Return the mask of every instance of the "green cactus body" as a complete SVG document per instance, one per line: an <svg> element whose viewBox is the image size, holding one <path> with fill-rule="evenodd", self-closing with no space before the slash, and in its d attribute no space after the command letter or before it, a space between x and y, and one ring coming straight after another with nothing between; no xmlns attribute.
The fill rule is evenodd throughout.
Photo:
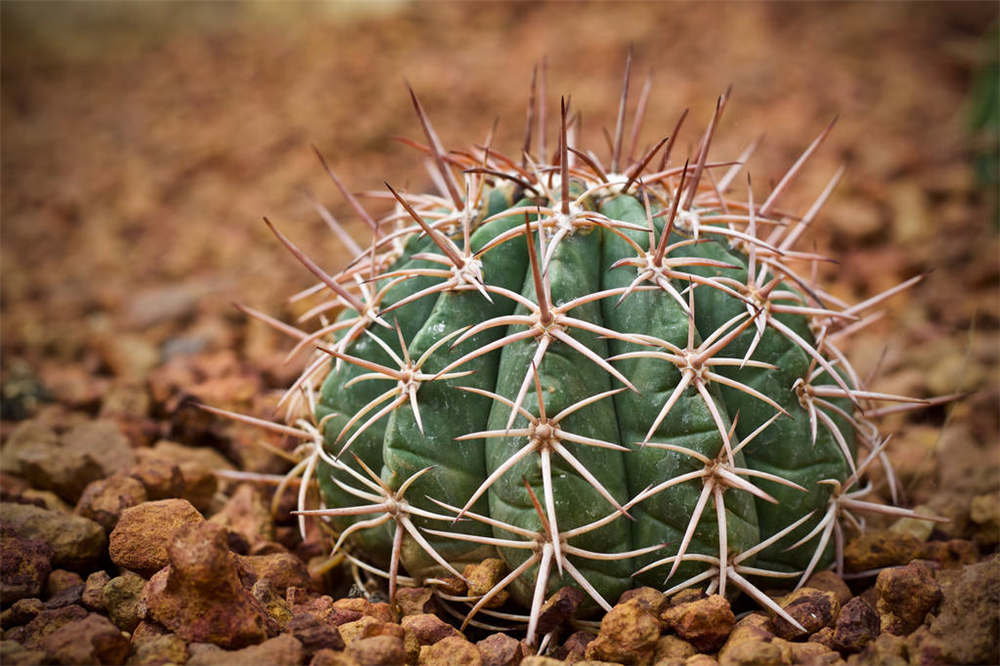
<svg viewBox="0 0 1000 666"><path fill-rule="evenodd" d="M354 562L389 578L391 595L403 572L433 585L486 558L501 557L508 572L489 592L474 599L469 619L504 589L528 614L528 639L534 640L541 603L565 584L583 588L592 606L607 608L635 583L673 590L696 584L725 594L739 588L796 624L755 586L762 577L771 585L800 580L832 561L842 512L882 509L861 500L863 471L885 446L867 417L872 400L914 401L866 390L831 340L861 313L794 273L790 261L816 258L790 249L832 189L832 183L801 221L775 218L768 209L804 160L799 161L763 205L724 197L739 166L722 179L706 179L708 147L724 101L720 100L694 164L671 168L666 155L658 172L639 178L662 143L621 172L621 117L609 170L593 155L569 149L565 106L558 154L552 165L526 156L522 166L489 150L445 154L414 95L443 196L394 194L400 205L381 227L392 228L335 277L303 261L335 293L328 307L346 306L320 348L333 356L324 380L315 361L298 388L319 393L311 425L293 433L316 442L311 453L329 522L348 540Z"/></svg>

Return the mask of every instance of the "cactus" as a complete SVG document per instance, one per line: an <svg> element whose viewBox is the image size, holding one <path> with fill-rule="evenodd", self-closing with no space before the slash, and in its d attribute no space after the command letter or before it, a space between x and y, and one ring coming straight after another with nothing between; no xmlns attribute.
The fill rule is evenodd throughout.
<svg viewBox="0 0 1000 666"><path fill-rule="evenodd" d="M312 360L282 400L288 424L270 424L238 416L303 441L300 460L289 475L319 480L324 507L306 507L306 483L301 484L298 516L324 515L354 564L388 579L390 597L401 583L436 584L489 557L501 557L508 571L493 589L471 601L466 623L508 595L527 612L528 641L535 641L540 604L564 584L580 587L603 610L634 584L650 585L669 592L698 584L722 595L741 590L797 626L758 586L802 583L818 568L843 565L843 519L859 524L858 510L911 516L908 510L865 501L864 471L876 461L886 462L885 443L872 421L882 413L918 407L930 402L868 391L837 345L844 336L871 321L870 308L917 281L919 277L857 305L848 305L809 280L809 266L826 258L794 249L841 176L841 170L802 215L779 208L780 195L832 128L826 127L762 202L747 175L746 197L730 195L751 151L733 163L709 160L709 147L729 94L723 95L692 159L680 164L672 150L686 112L670 135L637 158L623 138L629 84L628 65L608 164L574 144L577 123L565 100L561 103L559 144L554 156L532 146L532 124L545 125L534 84L522 159L505 158L486 143L466 152L445 152L415 94L410 93L427 142L413 146L427 155L439 194L402 193L387 187L397 206L387 218L375 221L323 161L323 167L372 231L371 246L362 250L316 200L313 204L355 256L346 268L331 276L269 223L273 232L320 281L300 296L319 299L302 319L323 322L310 334L245 307L245 311L298 339L293 353L312 349Z"/></svg>

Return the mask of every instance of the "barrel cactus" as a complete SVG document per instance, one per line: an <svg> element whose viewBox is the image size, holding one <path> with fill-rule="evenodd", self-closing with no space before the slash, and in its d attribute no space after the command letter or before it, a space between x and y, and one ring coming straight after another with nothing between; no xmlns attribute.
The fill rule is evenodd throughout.
<svg viewBox="0 0 1000 666"><path fill-rule="evenodd" d="M373 232L369 248L359 247L317 201L316 208L355 256L333 275L269 223L275 234L320 281L296 297L316 300L301 320L321 322L309 333L248 308L244 310L297 339L294 353L309 350L312 359L283 399L287 421L263 426L303 440L299 462L289 475L319 481L323 507L307 507L306 483L300 484L299 520L322 515L339 535L336 545L359 567L388 579L390 597L401 583L437 586L444 600L467 602L466 621L491 612L502 599L527 612L528 641L536 641L538 613L546 597L565 585L581 588L594 606L606 609L634 584L672 591L695 585L726 595L741 590L796 625L759 587L801 584L817 569L843 563L842 519L862 523L858 510L907 515L910 511L866 501L865 470L884 457L885 442L871 420L887 411L913 408L929 402L869 391L837 346L842 337L871 321L871 308L918 278L857 305L846 304L812 281L810 267L826 257L794 249L841 176L838 171L810 208L800 214L778 206L783 191L830 131L825 128L765 199L755 198L743 155L735 161L712 160L708 150L729 94L722 96L693 156L680 161L674 143L687 112L667 137L638 156L623 137L629 85L627 68L608 162L574 144L578 119L562 101L558 145L550 155L538 137L547 122L533 82L526 141L521 156L508 158L491 148L491 137L466 152L445 152L417 98L410 93L427 142L412 145L427 156L436 194L386 191L397 203L391 215L375 221L328 167L329 175ZM467 565L500 558L505 567L490 590L461 598L445 592ZM646 96L635 113L638 128Z"/></svg>

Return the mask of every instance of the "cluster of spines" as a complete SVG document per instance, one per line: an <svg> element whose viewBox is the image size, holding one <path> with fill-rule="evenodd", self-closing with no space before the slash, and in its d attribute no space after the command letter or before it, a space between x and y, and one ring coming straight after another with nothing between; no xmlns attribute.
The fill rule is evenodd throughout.
<svg viewBox="0 0 1000 666"><path fill-rule="evenodd" d="M755 204L748 176L748 201L730 201L725 195L758 142L754 142L736 162L709 163L709 147L729 94L722 95L694 156L677 168L670 165L671 150L688 111L683 112L672 134L634 158L649 88L648 80L640 97L627 152L623 140L629 85L628 62L607 170L596 155L571 146L578 121L561 102L559 145L551 161L545 154L545 93L536 91L537 73L533 78L525 143L519 163L491 150L492 130L484 145L467 152L446 152L412 89L410 94L428 144L409 143L428 156L428 170L440 194L404 195L386 185L397 210L376 222L318 154L323 167L373 234L369 250L363 250L313 196L313 205L353 256L346 268L331 276L267 221L274 234L320 282L293 297L297 300L326 292L330 296L304 314L300 320L320 319L320 327L311 334L246 307L241 310L297 340L289 359L308 349L313 353L302 374L281 399L289 425L213 410L305 442L283 484L300 475L298 516L304 534L306 515L371 516L342 531L334 549L340 549L352 532L392 523L396 529L388 571L381 571L350 555L359 566L388 578L391 597L400 581L412 582L399 573L401 540L406 533L451 575L462 577L420 533L530 551L531 555L473 604L464 621L481 611L528 622L528 639L532 641L551 568L567 572L603 609L611 608L567 557L606 559L648 555L664 545L651 546L626 553L598 553L574 547L569 540L627 514L631 507L672 486L699 478L703 487L675 554L649 563L639 572L670 565L668 580L682 561L701 562L708 567L667 591L703 583L724 595L729 582L795 624L749 577L809 578L834 537L837 569L843 571L842 519L861 527L855 511L915 516L910 510L863 501L872 488L862 485L864 472L876 459L887 465L885 445L871 419L889 411L923 406L933 402L868 391L834 341L875 320L867 310L920 280L919 276L853 307L842 302L790 268L789 261L820 262L824 257L791 249L827 199L843 172L839 170L804 216L798 217L776 209L777 199L830 132L833 122L814 140L761 205ZM492 472L463 507L440 504L440 513L413 506L404 495L424 469L392 489L359 459L356 469L341 460L359 433L403 403L410 405L421 429L418 393L421 383L463 376L462 366L472 358L519 340L535 340L536 350L513 400L483 389L465 388L509 407L507 429L469 433L466 438L524 435L529 442L504 465ZM775 499L746 479L753 476L801 489L795 482L740 466L736 454L786 410L769 397L712 369L717 366L774 367L750 358L767 328L777 331L810 356L810 369L793 387L809 418L814 443L819 427L829 429L852 472L846 479L821 480L832 487L828 507L814 528L790 547L816 543L807 568L796 572L763 570L745 563L762 550L775 545L812 516L808 513L746 551L730 552L726 542L725 490L736 487L772 503ZM672 363L681 372L681 382L665 403L641 445L682 453L704 465L700 470L648 487L624 504L619 503L560 442L627 450L616 443L584 437L559 428L560 419L575 410L625 390L638 390L611 362L639 357ZM548 296L547 269L557 244L576 231L597 225L628 240L623 230L649 233L649 251L632 243L636 255L615 266L634 266L637 277L627 286L556 305ZM411 359L398 325L399 354L367 330L372 326L390 327L391 311L433 292L475 290L488 300L499 296L520 303L529 314L498 317L443 338L418 359ZM662 340L605 328L571 316L574 307L607 298L622 301L637 290L664 289L689 317L690 332L686 349ZM547 415L537 386L538 415L526 411L522 403L553 340L568 344L623 385L590 397L554 415ZM397 384L353 415L337 436L342 448L333 456L323 448L324 421L315 419L315 395L330 365L356 364L369 372L352 380L389 379ZM504 472L530 453L538 456L544 491L541 499L527 486L543 528L535 532L473 512L471 506ZM712 416L725 447L715 459L674 444L650 440L687 386L695 387ZM570 463L609 503L609 514L597 521L565 531L558 528L549 479L552 454ZM507 183L549 203L504 210L525 220L474 254L469 237L483 220L487 182ZM528 245L535 300L490 284L483 279L481 257L492 248L521 236ZM710 383L725 385L772 406L776 415L738 442L734 442L735 421L727 427L707 389ZM720 238L749 258L746 283L684 271L693 266L733 268L721 261L671 254L678 247L699 242L702 237ZM698 287L719 290L745 304L745 310L695 345L693 294ZM353 480L355 486L333 479L343 490L363 502L355 506L311 509L306 506L306 488L321 459ZM421 365L441 344L457 345L488 327L521 328L431 374L422 372ZM589 196L628 193L633 187L645 203L647 227L612 219L580 205ZM518 576L538 565L530 613L524 617L489 610L490 601ZM719 551L715 556L687 552L687 547L710 500L718 521ZM390 269L412 235L426 234L439 251L414 255L442 267L408 271ZM414 526L414 516L450 523L459 519L474 520L511 534L510 540ZM643 347L604 359L566 333L570 327ZM369 336L397 363L396 369L352 356L347 349L362 336ZM385 308L381 301L392 286L421 275L441 281ZM742 359L718 356L729 342L752 326L756 333ZM816 342L812 343L774 316L783 312L807 318ZM869 453L856 465L849 440L855 436ZM346 307L355 314L329 324L325 316ZM831 414L849 423L855 432L842 433ZM527 428L511 429L518 414L529 420ZM658 239L652 218L666 218ZM656 172L644 173L662 148ZM875 408L873 401L895 401L894 407ZM672 230L688 238L670 245ZM570 181L581 183L584 189L571 194ZM803 294L782 287L787 281L797 286ZM540 143L532 155L533 132Z"/></svg>

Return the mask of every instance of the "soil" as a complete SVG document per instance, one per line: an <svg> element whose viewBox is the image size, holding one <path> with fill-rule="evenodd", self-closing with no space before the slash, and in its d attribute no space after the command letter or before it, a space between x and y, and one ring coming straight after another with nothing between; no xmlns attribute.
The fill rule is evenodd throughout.
<svg viewBox="0 0 1000 666"><path fill-rule="evenodd" d="M260 219L265 215L332 271L345 264L347 253L316 215L303 190L314 192L361 242L367 229L325 176L310 147L316 146L352 191L382 190L384 181L417 190L432 188L419 156L393 137L422 138L405 83L416 89L445 145L456 148L482 141L497 117L499 149L516 155L522 142L531 68L546 58L550 110L564 93L583 114L583 143L603 148L601 127L612 127L626 51L634 49L633 99L648 71L654 83L639 148L670 132L680 111L690 107L689 125L677 144L689 150L710 118L716 97L732 83L734 89L711 149L715 155L738 155L758 134L766 135L749 168L760 192L768 191L806 146L836 116L836 127L783 202L802 211L842 163L847 172L811 233L817 249L839 258L823 268L833 293L857 301L921 273L923 281L887 302L884 317L848 342L845 350L875 390L926 397L959 393L961 400L883 420L905 502L951 518L922 540L972 542L976 560L988 561L1000 540L1000 253L996 173L981 168L1000 152L996 131L976 127L975 116L984 106L982 76L996 60L996 3L843 4L521 3L279 3L259 1L236 3L2 3L2 87L0 348L3 440L28 421L61 433L93 419L116 422L144 468L145 501L166 501L193 489L154 480L143 452L162 440L215 449L237 469L280 474L288 463L253 446L255 431L208 417L189 406L187 397L265 417L298 370L281 364L290 342L233 308L234 300L288 321L296 312L286 297L311 283L308 275L274 240ZM4 498L18 501L47 489L73 504L85 483L129 471L97 460L86 481L45 486L22 470L2 469ZM307 562L326 546L295 544L293 522L281 517L264 540L283 542ZM207 499L202 514L217 512L234 489L225 484L215 505ZM335 573L323 578L330 593L351 583ZM364 200L374 215L387 211L385 199ZM114 578L118 570L99 557L83 579L103 565ZM885 474L873 473L877 493L886 496Z"/></svg>

